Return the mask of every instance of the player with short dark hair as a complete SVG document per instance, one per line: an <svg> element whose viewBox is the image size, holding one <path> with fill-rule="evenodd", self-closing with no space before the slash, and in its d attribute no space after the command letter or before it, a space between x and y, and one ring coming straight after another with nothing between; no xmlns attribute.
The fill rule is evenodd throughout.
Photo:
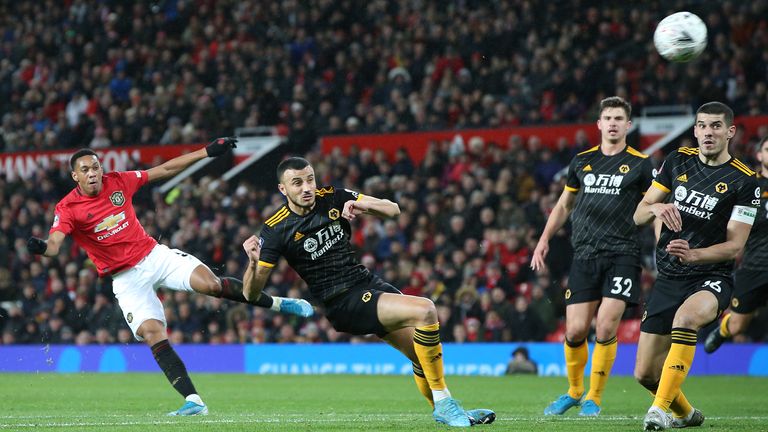
<svg viewBox="0 0 768 432"><path fill-rule="evenodd" d="M626 144L626 137L631 125L631 105L620 97L610 97L601 101L597 126L601 133L601 144L580 153L571 161L565 188L551 214L533 254L531 266L534 270L543 269L549 249L549 241L570 217L572 224L571 241L575 250L569 277L569 288L565 291L566 314L565 355L569 390L544 409L544 415L561 415L574 406L581 406L580 416L599 416L602 395L615 359L617 350L617 329L627 304L637 304L640 296L640 249L637 228L631 218L631 214L652 180L653 168L648 157ZM592 358L592 367L589 392L584 396L584 371L588 358L587 336L596 313L596 343Z"/></svg>
<svg viewBox="0 0 768 432"><path fill-rule="evenodd" d="M694 358L698 330L716 320L729 303L731 291L734 260L744 247L755 219L760 192L754 172L729 154L728 145L736 130L731 109L721 102L710 102L697 109L694 132L699 148L681 147L666 158L654 182L635 211L634 220L639 226L659 219L662 225L656 249L658 276L646 305L642 320L635 372L636 379L656 396L644 419L645 430L661 430L671 427L699 426L705 420L700 410L692 407L681 390ZM674 416L672 420L667 412L670 408Z"/></svg>
<svg viewBox="0 0 768 432"><path fill-rule="evenodd" d="M169 415L205 415L209 410L199 396L182 361L168 342L163 305L154 291L160 287L176 290L196 292L303 316L311 316L314 310L307 301L261 295L247 301L242 292L242 282L234 278L217 278L206 265L193 256L176 249L170 249L149 236L139 222L132 203L132 197L138 189L148 183L172 177L193 163L206 157L216 157L226 153L236 146L237 138L219 138L197 151L177 157L147 170L105 173L96 153L89 149L82 149L74 153L70 160L72 178L78 185L56 205L54 220L47 240L31 237L28 242L29 252L50 257L57 255L66 236L71 235L76 243L82 247L95 265L100 276L111 276L113 280L113 291L127 323L137 340L144 341L149 345L158 364L172 385L186 400L184 406Z"/></svg>
<svg viewBox="0 0 768 432"><path fill-rule="evenodd" d="M768 243L768 174L768 137L764 137L757 146L757 158L760 164L758 183L761 189L760 204L757 211L756 221L750 233L739 268L734 274L734 291L730 305L731 312L724 316L719 327L711 331L705 339L705 352L711 353L717 350L722 344L726 340L743 333L747 330L756 310L766 304L768 300Z"/></svg>
<svg viewBox="0 0 768 432"><path fill-rule="evenodd" d="M349 222L362 214L392 219L400 214L399 206L392 201L366 196L354 191L329 187L317 188L314 169L306 159L294 157L281 161L277 168L278 189L286 198L286 203L265 221L259 236L252 236L242 244L250 261L243 279L243 291L247 299L258 297L280 257L284 257L308 285L312 296L323 304L327 318L336 330L356 335L375 334L400 351L412 361L415 380L421 392L434 407L433 415L436 421L459 427L477 423L491 423L496 416L491 410L475 410L466 412L452 396L445 383L443 371L443 355L436 307L430 299L406 295L371 272L359 262L350 244L351 227Z"/></svg>

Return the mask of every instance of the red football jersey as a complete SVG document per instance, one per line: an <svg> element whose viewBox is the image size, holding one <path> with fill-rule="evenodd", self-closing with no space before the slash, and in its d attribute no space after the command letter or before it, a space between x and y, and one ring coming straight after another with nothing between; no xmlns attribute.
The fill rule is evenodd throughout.
<svg viewBox="0 0 768 432"><path fill-rule="evenodd" d="M58 203L55 210L55 216L50 232L58 231L71 236L79 246L83 248L96 266L100 276L117 273L132 267L151 252L157 242L147 234L137 219L131 198L139 188L148 182L147 171L109 172L103 175L103 186L101 192L95 197L84 196L78 186Z"/></svg>

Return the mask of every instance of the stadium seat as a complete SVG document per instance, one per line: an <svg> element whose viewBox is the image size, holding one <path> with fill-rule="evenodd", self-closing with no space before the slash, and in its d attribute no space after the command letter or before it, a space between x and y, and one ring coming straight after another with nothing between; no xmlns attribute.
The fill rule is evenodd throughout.
<svg viewBox="0 0 768 432"><path fill-rule="evenodd" d="M635 343L639 341L640 331L641 319L631 319L629 320L622 320L619 325L617 332L617 336L618 340L622 343Z"/></svg>

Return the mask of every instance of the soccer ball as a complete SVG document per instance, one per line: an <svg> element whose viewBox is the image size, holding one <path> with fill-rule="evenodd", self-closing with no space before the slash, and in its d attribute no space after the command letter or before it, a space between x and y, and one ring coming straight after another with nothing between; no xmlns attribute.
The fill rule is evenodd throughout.
<svg viewBox="0 0 768 432"><path fill-rule="evenodd" d="M696 58L702 53L707 44L707 29L705 23L695 14L688 12L677 12L666 17L658 24L654 33L654 44L659 54L666 59L673 62L687 62Z"/></svg>

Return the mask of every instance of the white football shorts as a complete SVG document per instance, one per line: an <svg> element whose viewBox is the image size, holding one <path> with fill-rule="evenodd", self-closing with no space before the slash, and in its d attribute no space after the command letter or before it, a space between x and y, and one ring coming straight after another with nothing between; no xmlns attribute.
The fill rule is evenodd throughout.
<svg viewBox="0 0 768 432"><path fill-rule="evenodd" d="M193 272L199 265L204 265L201 261L192 255L177 249L171 249L164 245L158 243L148 255L132 268L113 276L113 291L126 321L137 340L144 340L136 332L143 322L149 319L154 319L162 322L165 327L167 325L162 304L156 293L157 288L162 287L178 291L193 291L190 283L190 279Z"/></svg>

